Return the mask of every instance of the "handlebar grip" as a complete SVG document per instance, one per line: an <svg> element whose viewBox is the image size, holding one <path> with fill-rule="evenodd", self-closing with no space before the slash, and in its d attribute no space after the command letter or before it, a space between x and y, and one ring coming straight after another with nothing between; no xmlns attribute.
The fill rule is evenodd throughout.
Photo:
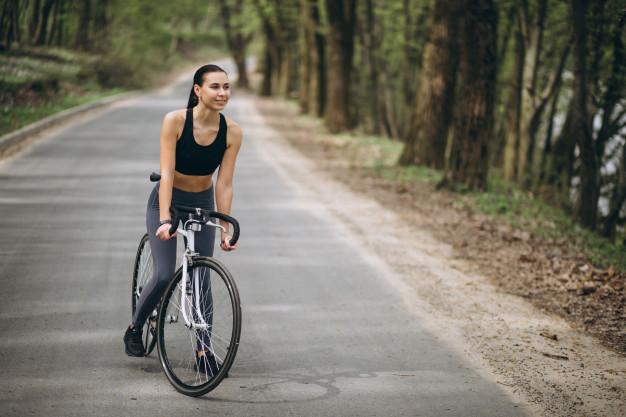
<svg viewBox="0 0 626 417"><path fill-rule="evenodd" d="M231 239L230 244L234 246L237 242L239 238L240 233L240 229L238 221L232 217L218 212L210 212L210 216L216 218L223 220L233 225L233 234Z"/></svg>
<svg viewBox="0 0 626 417"><path fill-rule="evenodd" d="M169 231L170 236L175 233L178 227L179 219L179 214L177 210L173 207L171 207L170 210L171 215L172 219L172 223L170 228Z"/></svg>
<svg viewBox="0 0 626 417"><path fill-rule="evenodd" d="M160 180L161 178L160 174L155 172L152 172L150 175L150 181L152 182L156 182Z"/></svg>

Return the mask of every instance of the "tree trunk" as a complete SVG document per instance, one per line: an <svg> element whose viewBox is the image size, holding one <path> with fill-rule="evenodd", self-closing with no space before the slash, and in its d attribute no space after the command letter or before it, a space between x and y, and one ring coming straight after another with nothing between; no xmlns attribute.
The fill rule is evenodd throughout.
<svg viewBox="0 0 626 417"><path fill-rule="evenodd" d="M420 49L415 45L419 36L426 37L422 32L425 25L428 14L422 8L418 9L412 4L410 0L403 0L404 24L404 63L402 72L403 76L403 92L404 104L403 109L409 110L409 116L405 118L410 119L416 104L416 98L415 94L416 90L417 75L420 68ZM410 127L410 123L403 123L406 127L402 135L403 140L409 133ZM375 24L372 19L372 25Z"/></svg>
<svg viewBox="0 0 626 417"><path fill-rule="evenodd" d="M538 187L546 181L546 167L548 159L552 152L553 133L554 127L554 121L557 111L557 106L559 98L560 86L553 98L548 116L548 125L546 129L546 134L542 151L539 170L539 175L537 178L536 186Z"/></svg>
<svg viewBox="0 0 626 417"><path fill-rule="evenodd" d="M91 0L85 0L81 1L79 22L74 43L77 48L83 50L87 50L91 47L90 36L91 6Z"/></svg>
<svg viewBox="0 0 626 417"><path fill-rule="evenodd" d="M312 82L312 78L316 68L313 63L315 59L314 40L314 24L311 15L311 0L301 0L303 13L302 20L301 35L303 40L300 51L301 61L299 71L300 75L299 94L299 105L301 113L310 113L310 99Z"/></svg>
<svg viewBox="0 0 626 417"><path fill-rule="evenodd" d="M54 45L55 36L59 41L60 35L59 37L60 27L61 23L59 17L60 13L59 9L62 7L63 0L59 0L55 3L52 14L52 19L49 32L48 32L46 40L46 45ZM59 42L56 44L59 45Z"/></svg>
<svg viewBox="0 0 626 417"><path fill-rule="evenodd" d="M449 125L453 114L454 94L458 61L458 27L459 13L461 9L459 1L433 0L428 40L424 48L422 60L422 67L417 89L417 101L406 143L399 161L401 165L416 164L421 164L440 169L444 167L445 151Z"/></svg>
<svg viewBox="0 0 626 417"><path fill-rule="evenodd" d="M36 39L35 37L39 23L40 19L41 0L34 0L31 11L31 16L29 22L30 43L34 43Z"/></svg>
<svg viewBox="0 0 626 417"><path fill-rule="evenodd" d="M626 200L626 145L622 145L622 153L620 163L617 170L616 181L609 203L609 211L607 216L604 220L602 234L614 242L616 225L620 218L620 214Z"/></svg>
<svg viewBox="0 0 626 417"><path fill-rule="evenodd" d="M581 166L580 171L580 185L576 213L583 226L593 230L596 228L599 191L599 172L588 111L588 84L586 63L587 51L587 12L588 4L587 0L571 0L574 35L574 114L573 120L575 127L577 141L580 151Z"/></svg>
<svg viewBox="0 0 626 417"><path fill-rule="evenodd" d="M450 137L450 157L444 173L443 185L454 187L460 185L473 189L486 189L489 164L488 152L493 132L493 109L495 101L495 83L497 75L497 24L498 16L493 0L467 0L463 11L460 36L459 93L455 109L455 118Z"/></svg>
<svg viewBox="0 0 626 417"><path fill-rule="evenodd" d="M368 90L374 93L368 95L367 99L367 119L369 123L367 131L376 135L380 134L382 130L381 113L381 104L379 92L379 77L378 60L376 54L379 47L378 41L380 38L378 31L378 25L375 19L373 0L366 0L364 6L363 15L360 20L360 35L362 41L363 63L365 67L365 82L368 86Z"/></svg>
<svg viewBox="0 0 626 417"><path fill-rule="evenodd" d="M555 142L551 153L549 157L546 178L546 182L553 190L549 192L548 199L565 208L569 208L569 202L570 188L573 175L573 168L575 156L576 140L576 126L574 122L574 110L575 102L571 99L565 119L560 133Z"/></svg>
<svg viewBox="0 0 626 417"><path fill-rule="evenodd" d="M517 179L518 165L518 159L520 142L521 104L523 71L524 65L524 40L520 26L518 24L515 34L515 41L514 64L508 108L506 138L504 154L504 178L509 181L514 181ZM518 14L518 19L521 18Z"/></svg>
<svg viewBox="0 0 626 417"><path fill-rule="evenodd" d="M349 110L350 106L350 90L352 63L354 48L354 35L356 0L326 0L326 6L329 24L329 33L328 37L330 49L329 54L328 77L328 96L326 102L326 123L330 132L335 133L351 127Z"/></svg>
<svg viewBox="0 0 626 417"><path fill-rule="evenodd" d="M260 88L259 94L262 96L270 96L272 93L272 84L273 62L272 54L270 50L271 47L269 43L269 39L266 33L266 42L264 50L262 70L263 75Z"/></svg>
<svg viewBox="0 0 626 417"><path fill-rule="evenodd" d="M233 14L238 12L241 13L241 6L232 7L228 0L221 0L219 3L221 15L221 21L225 32L227 44L236 66L238 74L237 87L247 89L249 86L246 63L246 52L248 44L251 39L244 34L239 26L233 24Z"/></svg>
<svg viewBox="0 0 626 417"><path fill-rule="evenodd" d="M45 0L44 3L43 8L41 12L41 16L35 37L35 43L38 45L44 45L47 39L48 23L49 17L55 2L55 0Z"/></svg>
<svg viewBox="0 0 626 417"><path fill-rule="evenodd" d="M242 45L241 49L237 49L232 52L238 74L237 85L239 88L248 89L249 87L249 83L246 58L247 43L243 40L239 40L235 43ZM239 35L242 37L244 35Z"/></svg>
<svg viewBox="0 0 626 417"><path fill-rule="evenodd" d="M319 0L304 0L302 6L304 13L304 47L301 73L303 74L302 84L301 107L302 111L318 117L323 116L325 91L324 76L325 72L324 43L324 37L321 33L321 27L319 6Z"/></svg>
<svg viewBox="0 0 626 417"><path fill-rule="evenodd" d="M521 102L520 132L519 149L517 155L517 168L515 178L522 183L529 177L533 158L533 153L540 114L536 114L536 105L535 101L538 94L537 89L538 74L540 65L540 58L543 45L543 38L545 18L547 13L547 0L538 0L537 9L532 18L529 13L527 0L523 0L518 19L521 26L521 30L525 35L523 76L522 77Z"/></svg>
<svg viewBox="0 0 626 417"><path fill-rule="evenodd" d="M312 65L316 65L315 77L313 81L310 107L312 105L313 113L319 117L323 117L325 113L325 108L327 93L327 85L326 48L326 39L321 29L323 25L322 24L320 12L320 0L313 0L311 7L311 14L315 29L315 34L314 38L315 46L315 52L314 56L318 62L312 62Z"/></svg>
<svg viewBox="0 0 626 417"><path fill-rule="evenodd" d="M108 0L98 0L95 4L93 27L94 41L94 46L97 51L104 51L106 46L107 31L108 23L107 13L108 5Z"/></svg>

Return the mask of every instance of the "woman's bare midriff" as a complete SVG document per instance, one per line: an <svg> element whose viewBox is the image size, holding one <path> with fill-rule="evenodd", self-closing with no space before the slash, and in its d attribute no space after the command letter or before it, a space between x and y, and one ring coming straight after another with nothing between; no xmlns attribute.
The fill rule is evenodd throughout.
<svg viewBox="0 0 626 417"><path fill-rule="evenodd" d="M192 192L200 192L206 190L212 186L212 175L201 176L189 175L182 174L174 170L174 178L173 187L179 189L183 191Z"/></svg>

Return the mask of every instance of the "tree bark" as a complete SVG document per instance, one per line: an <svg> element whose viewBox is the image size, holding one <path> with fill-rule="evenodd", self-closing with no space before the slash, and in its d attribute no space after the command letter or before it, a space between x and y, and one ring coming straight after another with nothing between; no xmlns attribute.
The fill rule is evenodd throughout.
<svg viewBox="0 0 626 417"><path fill-rule="evenodd" d="M326 102L326 114L325 118L327 126L330 132L335 133L351 127L350 122L350 87L353 55L354 51L354 35L356 0L326 0L326 6L329 24L329 34L328 38L329 46L328 81L328 94Z"/></svg>
<svg viewBox="0 0 626 417"><path fill-rule="evenodd" d="M34 0L31 11L31 16L29 21L30 41L33 44L36 40L35 36L36 34L40 19L41 0Z"/></svg>
<svg viewBox="0 0 626 417"><path fill-rule="evenodd" d="M108 7L108 0L98 0L95 5L93 26L94 42L94 46L97 51L103 51L106 49L107 29L109 23L107 15Z"/></svg>
<svg viewBox="0 0 626 417"><path fill-rule="evenodd" d="M574 113L575 101L571 99L561 131L556 139L551 153L548 159L548 165L546 177L546 182L553 189L547 197L549 200L565 208L570 208L569 201L570 188L574 171L573 166L574 166L576 142L576 126L574 122Z"/></svg>
<svg viewBox="0 0 626 417"><path fill-rule="evenodd" d="M74 43L77 48L83 50L88 50L91 46L90 34L91 12L91 0L85 0L81 1L79 22Z"/></svg>
<svg viewBox="0 0 626 417"><path fill-rule="evenodd" d="M580 185L576 213L583 226L593 230L596 228L599 191L599 170L592 135L592 127L590 123L588 108L588 85L586 61L587 53L587 18L588 0L571 0L571 6L574 34L574 72L575 76L574 87L574 110L573 121L576 128L576 137L580 152Z"/></svg>
<svg viewBox="0 0 626 417"><path fill-rule="evenodd" d="M497 75L497 24L498 16L493 0L467 0L462 17L460 42L459 87L454 121L450 138L450 157L444 173L442 185L454 187L460 185L473 189L486 190L489 164L489 148L493 133L493 109L495 101L495 83Z"/></svg>
<svg viewBox="0 0 626 417"><path fill-rule="evenodd" d="M379 47L379 42L378 23L375 18L374 4L372 0L366 0L364 5L363 14L360 20L360 36L362 39L363 62L366 68L366 82L372 92L367 98L367 119L369 120L368 131L377 135L382 132L382 116L380 95L376 93L379 91L379 73L377 52Z"/></svg>
<svg viewBox="0 0 626 417"><path fill-rule="evenodd" d="M302 112L310 114L319 117L323 116L324 100L324 75L325 71L324 64L324 38L321 33L320 10L320 0L302 0L301 7L303 11L303 48L301 53L302 59L300 70L300 107Z"/></svg>
<svg viewBox="0 0 626 417"><path fill-rule="evenodd" d="M458 61L458 23L461 2L457 1L433 0L428 39L424 49L422 59L422 67L417 89L417 101L406 143L399 161L401 165L421 164L440 169L444 167L445 151L449 127L453 113L454 94Z"/></svg>
<svg viewBox="0 0 626 417"><path fill-rule="evenodd" d="M247 89L249 85L247 73L246 56L246 51L251 38L243 33L240 27L232 24L233 15L237 10L241 11L240 7L232 7L227 0L220 0L219 5L222 19L221 20L225 32L227 44L236 66L238 74L237 87Z"/></svg>
<svg viewBox="0 0 626 417"><path fill-rule="evenodd" d="M41 15L35 37L35 43L38 45L44 45L46 41L47 37L48 27L48 23L49 17L55 2L55 0L45 0L42 8Z"/></svg>
<svg viewBox="0 0 626 417"><path fill-rule="evenodd" d="M603 223L602 234L613 242L615 238L616 225L620 219L620 214L626 200L626 145L622 145L622 153L616 176L616 181L609 202L609 211Z"/></svg>
<svg viewBox="0 0 626 417"><path fill-rule="evenodd" d="M516 27L515 38L514 65L511 86L511 90L509 99L506 136L505 142L504 159L504 168L503 172L505 180L514 181L517 179L518 165L518 159L520 144L521 107L522 85L522 81L524 70L524 41L520 25Z"/></svg>

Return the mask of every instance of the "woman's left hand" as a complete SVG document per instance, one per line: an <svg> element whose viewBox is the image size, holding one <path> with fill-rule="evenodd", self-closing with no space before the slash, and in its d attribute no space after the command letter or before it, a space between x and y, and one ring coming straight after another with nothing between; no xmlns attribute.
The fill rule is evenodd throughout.
<svg viewBox="0 0 626 417"><path fill-rule="evenodd" d="M233 245L230 244L231 236L227 233L222 233L221 236L221 242L220 246L222 250L227 251L231 251L236 249L237 248L237 244Z"/></svg>

